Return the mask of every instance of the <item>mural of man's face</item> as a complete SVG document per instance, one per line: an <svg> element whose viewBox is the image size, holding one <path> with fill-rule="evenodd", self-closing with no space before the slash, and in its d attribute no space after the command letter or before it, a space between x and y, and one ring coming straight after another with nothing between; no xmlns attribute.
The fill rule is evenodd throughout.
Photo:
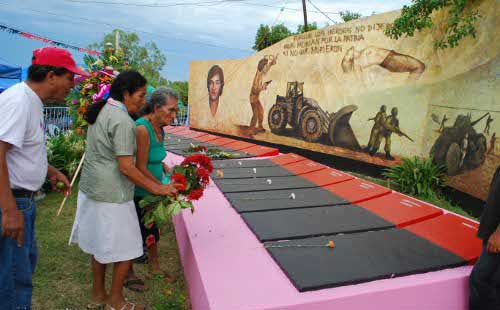
<svg viewBox="0 0 500 310"><path fill-rule="evenodd" d="M215 101L218 100L222 84L219 74L215 74L209 81L209 96L211 101Z"/></svg>

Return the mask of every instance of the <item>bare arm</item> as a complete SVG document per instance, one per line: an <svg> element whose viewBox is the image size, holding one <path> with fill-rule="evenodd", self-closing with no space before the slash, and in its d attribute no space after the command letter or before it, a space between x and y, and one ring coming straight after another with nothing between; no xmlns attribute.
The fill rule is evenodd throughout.
<svg viewBox="0 0 500 310"><path fill-rule="evenodd" d="M161 184L161 182L156 179L147 168L147 165L150 147L150 140L148 131L146 127L142 125L137 127L136 138L137 147L136 160L136 166L140 172L148 178L152 180L154 183Z"/></svg>
<svg viewBox="0 0 500 310"><path fill-rule="evenodd" d="M161 185L156 183L146 176L136 167L132 156L118 156L119 168L120 172L128 178L132 182L136 185L141 187L145 189L151 193L155 195L160 195L171 196L175 195L177 191L174 185Z"/></svg>
<svg viewBox="0 0 500 310"><path fill-rule="evenodd" d="M57 182L63 182L64 184L64 192L65 196L68 196L71 191L71 186L69 181L66 176L54 167L50 165L48 167L48 172L47 174L50 182L54 191L61 191L61 189L60 189L56 186Z"/></svg>
<svg viewBox="0 0 500 310"><path fill-rule="evenodd" d="M1 225L3 237L9 237L17 240L18 246L22 246L24 235L24 217L18 209L14 197L10 188L10 182L7 163L6 159L7 151L11 148L11 144L1 141L0 142L0 208L2 212L2 218Z"/></svg>
<svg viewBox="0 0 500 310"><path fill-rule="evenodd" d="M490 253L500 253L500 225L499 225L493 234L489 237L487 245L487 251Z"/></svg>
<svg viewBox="0 0 500 310"><path fill-rule="evenodd" d="M165 162L161 163L163 164L163 171L166 173L172 174L172 168L168 166Z"/></svg>

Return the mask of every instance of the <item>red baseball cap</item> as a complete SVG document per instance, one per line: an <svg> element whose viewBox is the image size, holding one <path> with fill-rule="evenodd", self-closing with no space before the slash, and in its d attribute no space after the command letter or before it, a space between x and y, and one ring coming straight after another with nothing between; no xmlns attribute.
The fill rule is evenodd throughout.
<svg viewBox="0 0 500 310"><path fill-rule="evenodd" d="M33 51L33 56L32 65L43 65L56 67L60 67L64 68L73 73L84 76L88 76L90 74L78 68L70 52L66 50L60 48L52 47L44 47Z"/></svg>

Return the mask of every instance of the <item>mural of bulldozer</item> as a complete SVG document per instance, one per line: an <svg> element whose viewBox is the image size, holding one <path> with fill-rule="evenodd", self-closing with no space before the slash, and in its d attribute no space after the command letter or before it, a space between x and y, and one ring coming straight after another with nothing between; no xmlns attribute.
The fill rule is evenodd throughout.
<svg viewBox="0 0 500 310"><path fill-rule="evenodd" d="M490 114L487 113L474 121L471 120L471 115L458 115L453 126L443 128L440 135L436 140L430 151L430 156L432 156L434 164L446 166L448 175L453 176L476 168L482 165L486 159L487 145L487 138L481 133L477 133L474 126Z"/></svg>
<svg viewBox="0 0 500 310"><path fill-rule="evenodd" d="M357 110L357 106L353 105L345 106L335 113L329 113L323 110L315 99L303 96L304 83L295 81L293 82L288 82L285 96L277 95L276 102L269 111L268 116L268 121L269 127L274 134L283 134L286 130L288 125L293 129L293 134L309 142L318 142L326 133L328 140L332 145L346 148L353 150L360 150L360 146L354 133L349 123L352 113Z"/></svg>

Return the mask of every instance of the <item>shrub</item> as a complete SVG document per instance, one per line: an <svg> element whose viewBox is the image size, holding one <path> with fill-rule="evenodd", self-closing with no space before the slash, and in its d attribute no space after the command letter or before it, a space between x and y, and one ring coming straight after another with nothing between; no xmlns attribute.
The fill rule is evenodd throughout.
<svg viewBox="0 0 500 310"><path fill-rule="evenodd" d="M432 158L426 159L422 159L415 156L411 159L403 159L402 164L386 169L383 174L388 180L392 184L400 191L409 195L415 195L427 198L436 197L436 192L441 188L445 186L446 178L445 172L447 167L441 166L437 166L432 163Z"/></svg>
<svg viewBox="0 0 500 310"><path fill-rule="evenodd" d="M85 151L86 142L85 138L72 131L68 131L54 137L48 138L46 143L47 149L47 156L49 164L64 173L68 178L72 178Z"/></svg>

